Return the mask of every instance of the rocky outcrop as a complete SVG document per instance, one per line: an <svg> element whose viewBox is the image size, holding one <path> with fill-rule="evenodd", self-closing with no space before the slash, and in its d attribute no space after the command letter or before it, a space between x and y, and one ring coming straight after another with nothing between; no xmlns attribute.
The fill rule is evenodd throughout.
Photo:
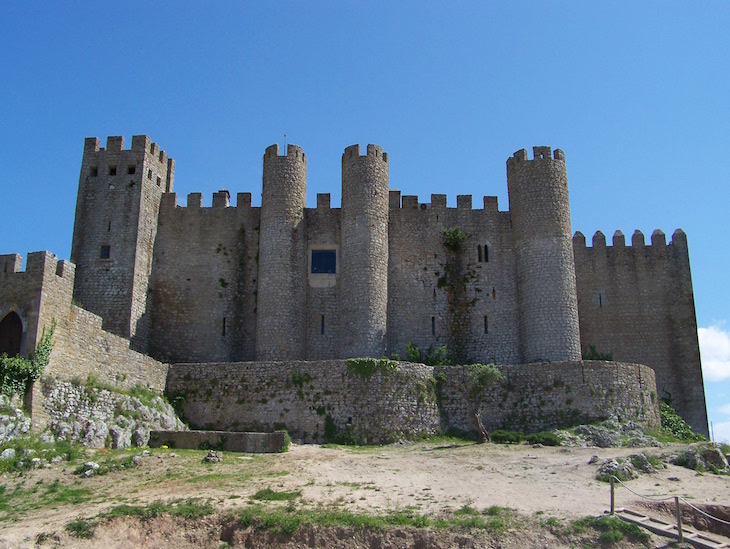
<svg viewBox="0 0 730 549"><path fill-rule="evenodd" d="M173 409L165 399L148 392L141 391L139 396L133 396L104 389L44 378L42 389L44 396L43 407L50 417L49 429L54 437L74 441L90 447L127 448L131 446L143 446L148 445L150 430L182 430L186 428L176 415Z"/></svg>

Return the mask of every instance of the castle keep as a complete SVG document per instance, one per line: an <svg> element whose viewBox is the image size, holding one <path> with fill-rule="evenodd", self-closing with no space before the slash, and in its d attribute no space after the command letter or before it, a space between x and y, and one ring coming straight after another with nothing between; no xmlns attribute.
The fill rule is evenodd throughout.
<svg viewBox="0 0 730 549"><path fill-rule="evenodd" d="M277 369L287 372L279 381L306 370L310 378L344 366L343 358L407 355L407 343L426 349L447 345L461 363L494 362L520 380L530 372L557 388L572 378L594 396L596 387L585 380L595 374L596 384L614 383L602 393L638 391L633 414L640 415L665 397L697 431L708 433L687 242L684 232L676 230L668 244L662 231L653 232L649 245L637 230L628 246L618 230L610 247L599 231L589 247L581 232L572 236L564 151L534 146L532 158L522 149L507 160L509 211L499 211L496 196L485 196L476 209L471 195L458 195L456 208L447 208L446 195L434 194L427 203L389 188L388 155L375 145L347 147L342 156L342 207L331 207L329 194L318 194L316 208L305 205L307 159L301 147L272 145L264 152L261 208L251 206L251 193L238 193L234 207L227 189L213 194L212 207L203 207L201 193L191 193L182 206L173 190L174 162L146 136L134 136L129 150L121 137L109 137L104 149L96 138L86 138L79 182L71 261L58 264L55 284L63 285L68 296L55 297L61 348L71 325L83 316L101 338L131 354L170 366L166 389L192 398L184 384L201 385L221 375L219 387L244 374L259 380ZM40 259L30 254L26 273L21 273L19 255L0 256L0 319L11 313L19 317L24 335L20 353L29 352L40 331L39 314L50 320L39 299L22 307L9 282L36 269ZM266 414L283 414L263 403L246 413L240 412L235 427L271 427ZM613 363L582 362L581 355L591 347L612 355ZM566 395L550 413L571 406L574 398ZM238 380L238 393L256 384ZM225 406L242 408L241 395ZM77 340L91 332L75 327ZM334 417L344 401L327 409Z"/></svg>

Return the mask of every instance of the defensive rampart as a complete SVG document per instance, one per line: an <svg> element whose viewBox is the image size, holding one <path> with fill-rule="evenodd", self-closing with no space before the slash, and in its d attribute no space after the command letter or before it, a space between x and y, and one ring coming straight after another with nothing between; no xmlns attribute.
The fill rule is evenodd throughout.
<svg viewBox="0 0 730 549"><path fill-rule="evenodd" d="M341 360L307 362L303 361L194 364L171 364L166 391L192 428L241 431L287 429L293 438L309 442L323 442L342 435L355 440L379 443L433 434L436 430L470 432L473 426L462 389L465 375L464 367L436 367L400 362L395 370L380 366L369 378L356 366L356 362ZM500 366L505 380L484 390L483 422L488 429L504 428L531 432L600 420L612 417L640 422L651 427L659 426L658 403L653 369L641 365L594 361L578 361L522 365Z"/></svg>
<svg viewBox="0 0 730 549"><path fill-rule="evenodd" d="M14 254L0 257L0 319L12 311L18 315L22 324L22 338L21 355L27 356L32 353L44 329L49 329L55 320L53 348L48 365L42 375L65 381L78 380L84 382L91 376L101 383L127 390L137 384L159 391L164 389L168 365L130 349L130 341L102 329L102 318L73 304L74 265L66 261L58 261L50 252L36 252L28 254L26 270L21 272L21 256ZM25 404L32 414L34 428L42 427L48 419L44 407L33 404L43 400L40 384L36 383Z"/></svg>
<svg viewBox="0 0 730 549"><path fill-rule="evenodd" d="M604 234L598 231L592 238L592 247L587 247L585 237L578 231L573 238L580 321L581 340L584 352L592 345L598 352L612 355L613 360L646 364L655 370L659 398L668 399L681 416L698 432L708 435L707 422L687 240L685 233L679 228L667 245L665 234L657 229L651 234L651 244L645 244L644 235L638 230L633 233L630 246L620 231L614 233L612 246L607 246Z"/></svg>

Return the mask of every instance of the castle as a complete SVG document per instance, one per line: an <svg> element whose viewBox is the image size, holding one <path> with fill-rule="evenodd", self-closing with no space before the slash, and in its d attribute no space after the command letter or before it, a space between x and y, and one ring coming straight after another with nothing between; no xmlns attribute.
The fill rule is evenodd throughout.
<svg viewBox="0 0 730 549"><path fill-rule="evenodd" d="M305 205L307 159L301 148L290 144L283 155L275 144L264 151L261 207L252 207L250 193L238 193L235 207L226 189L213 194L212 207L203 207L201 193L191 193L184 208L173 191L174 161L146 136L134 136L129 150L121 137L109 137L104 149L97 138L86 138L80 175L70 262L57 262L47 251L29 255L25 274L20 271L20 255L0 256L3 286L0 292L0 346L26 355L51 317L61 319L55 373L62 375L85 366L123 384L136 380L161 387L186 386L166 365L183 363L188 382L205 365L219 365L200 378L203 384L211 371L231 370L232 364L255 364L262 376L283 364L325 364L355 357L406 356L409 343L425 350L447 345L459 362L493 362L520 373L540 364L555 387L579 367L586 385L586 368L600 368L581 356L591 348L611 355L615 381L636 370L643 395L635 410L649 408L644 382L655 388L651 398L670 398L673 406L698 432L708 432L687 242L682 230L675 231L669 244L661 231L654 231L649 245L637 230L628 246L618 230L610 247L599 231L589 247L581 232L572 236L564 151L535 146L532 160L523 149L507 160L509 211L499 211L496 196L485 196L479 208L473 208L471 195L458 195L456 208L447 208L446 195L432 195L429 203L388 188L388 155L375 145L347 147L342 156L342 208L331 208L329 194L318 194L315 209ZM116 354L116 365L97 355L99 345ZM119 376L121 365L135 365L130 375ZM60 365L62 355L76 366ZM154 370L153 383L144 372Z"/></svg>

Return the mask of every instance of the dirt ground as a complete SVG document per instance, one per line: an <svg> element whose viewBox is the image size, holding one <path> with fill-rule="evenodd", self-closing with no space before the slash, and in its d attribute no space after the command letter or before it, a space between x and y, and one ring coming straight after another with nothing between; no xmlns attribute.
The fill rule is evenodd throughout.
<svg viewBox="0 0 730 549"><path fill-rule="evenodd" d="M599 516L610 507L610 485L595 479L598 463L587 463L596 454L601 460L644 451L658 456L671 448L629 449L570 448L511 445L424 442L377 447L358 448L292 445L288 453L265 455L223 453L223 463L202 463L203 451L155 450L136 467L86 479L73 472L80 462L91 459L98 462L139 454L140 450L117 453L88 450L88 455L77 464L58 464L23 474L7 473L0 480L5 494L24 494L0 507L0 547L33 547L42 540L42 546L93 547L191 547L262 546L295 547L318 546L345 547L570 547L570 541L559 541L537 525L551 518L562 522L587 516ZM352 511L382 513L409 508L432 517L467 506L480 510L493 506L513 508L531 525L496 542L486 535L464 536L404 530L396 530L376 543L364 533L304 529L291 539L252 540L251 533L229 524L235 511L249 504L252 495L264 488L280 491L302 491L297 506L331 505ZM697 505L730 505L730 477L695 472L671 465L665 469L616 486L616 506L639 510L652 503L633 493L656 499L679 495ZM145 522L130 518L101 521L93 539L87 541L72 537L63 529L73 518L93 518L120 504L138 505L193 497L212 501L218 514L194 521L165 518ZM56 480L68 489L81 490L85 495L74 500L49 503L49 486Z"/></svg>

